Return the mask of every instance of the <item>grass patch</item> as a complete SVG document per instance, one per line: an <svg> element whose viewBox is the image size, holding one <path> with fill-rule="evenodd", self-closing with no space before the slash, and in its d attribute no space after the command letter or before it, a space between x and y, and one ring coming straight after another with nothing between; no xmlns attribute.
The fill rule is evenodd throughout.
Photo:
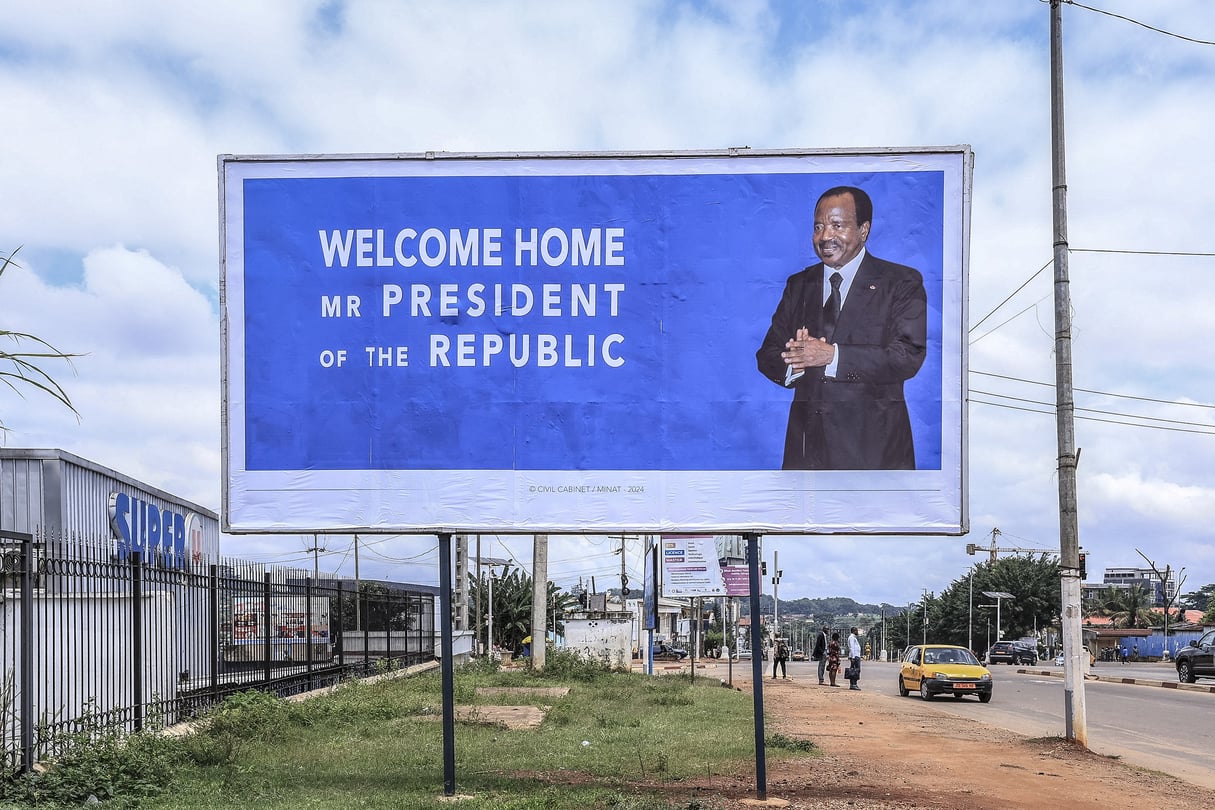
<svg viewBox="0 0 1215 810"><path fill-rule="evenodd" d="M159 793L172 783L186 759L181 742L152 731L129 734L109 728L92 710L88 710L64 729L54 734L47 742L55 760L34 772L0 780L0 808L34 807L45 808L77 807L95 805L115 808L136 808L142 799Z"/></svg>
<svg viewBox="0 0 1215 810"><path fill-rule="evenodd" d="M552 706L539 729L517 730L471 723L456 724L456 793L472 796L458 803L463 808L644 810L692 806L664 793L665 787L686 780L754 772L751 696L721 688L716 681L615 672L605 667L563 662L554 671L504 671L483 666L463 668L456 673L456 703L463 705L527 702L518 696L478 696L478 687L569 686L565 698L536 698L536 704ZM442 725L432 718L441 712L441 679L438 672L376 683L350 683L322 697L292 704L260 696L234 700L211 715L202 731L185 743L191 754L189 763L179 770L173 792L144 800L139 807L169 810L247 806L263 808L450 808L443 798ZM804 748L783 746L769 756L798 756Z"/></svg>
<svg viewBox="0 0 1215 810"><path fill-rule="evenodd" d="M816 750L816 746L811 740L794 738L780 733L776 733L765 737L766 750L779 749L800 752L810 752Z"/></svg>
<svg viewBox="0 0 1215 810"><path fill-rule="evenodd" d="M450 808L443 796L443 753L441 675L436 672L378 682L354 681L305 702L284 701L256 691L234 695L201 719L197 732L184 738L106 732L88 717L55 743L56 762L47 773L0 781L0 808L67 808L100 803L106 807L173 810L254 806L260 808ZM456 723L456 788L461 808L655 810L708 810L722 806L713 799L715 779L754 773L752 697L722 688L715 679L638 675L559 653L543 673L528 669L506 671L487 662L457 669L453 692L458 706L473 706L469 722ZM521 730L476 721L479 709L497 705L549 706L540 728ZM769 760L804 756L814 745L777 734L767 738ZM564 697L536 687L563 687Z"/></svg>

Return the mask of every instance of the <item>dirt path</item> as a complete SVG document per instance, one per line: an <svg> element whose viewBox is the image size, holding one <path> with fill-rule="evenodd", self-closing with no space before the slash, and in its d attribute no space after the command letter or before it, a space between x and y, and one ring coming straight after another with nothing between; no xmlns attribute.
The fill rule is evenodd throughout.
<svg viewBox="0 0 1215 810"><path fill-rule="evenodd" d="M1165 807L1215 807L1215 792L1154 771L1137 768L1120 761L1079 749L1060 738L1031 739L975 720L941 713L921 701L841 688L820 687L815 680L765 681L766 714L772 719L765 731L812 741L825 755L813 760L812 771L801 765L769 762L767 787L772 806L800 808L961 808L972 810L1056 807L1060 808ZM745 807L756 798L754 773L723 791L728 807ZM735 672L734 685L749 693L751 684ZM697 797L705 797L707 786L690 786Z"/></svg>

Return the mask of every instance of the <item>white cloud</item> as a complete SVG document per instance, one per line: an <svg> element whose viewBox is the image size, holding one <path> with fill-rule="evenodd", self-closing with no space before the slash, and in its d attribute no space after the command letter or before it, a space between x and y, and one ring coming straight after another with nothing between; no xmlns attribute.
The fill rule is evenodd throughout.
<svg viewBox="0 0 1215 810"><path fill-rule="evenodd" d="M1129 469L1121 474L1101 473L1086 480L1085 496L1092 499L1092 508L1115 516L1122 515L1153 526L1157 536L1173 532L1188 533L1207 531L1215 521L1215 488L1198 484L1186 484L1145 476L1139 469Z"/></svg>
<svg viewBox="0 0 1215 810"><path fill-rule="evenodd" d="M205 296L187 284L178 271L153 259L145 252L113 247L97 249L85 257L83 283L80 287L51 287L39 281L35 268L11 268L0 281L6 303L5 328L35 335L74 357L68 365L48 360L41 365L62 385L79 413L79 422L67 409L54 404L47 395L26 390L25 397L0 389L0 401L10 433L8 446L61 447L213 508L219 500L218 320Z"/></svg>

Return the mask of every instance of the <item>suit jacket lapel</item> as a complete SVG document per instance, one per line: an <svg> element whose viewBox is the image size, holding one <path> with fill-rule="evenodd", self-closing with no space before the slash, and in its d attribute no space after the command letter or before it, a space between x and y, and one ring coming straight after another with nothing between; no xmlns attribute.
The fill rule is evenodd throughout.
<svg viewBox="0 0 1215 810"><path fill-rule="evenodd" d="M819 336L823 334L823 288L824 266L821 262L817 264L807 268L806 286L803 292L803 323L808 328L812 335Z"/></svg>
<svg viewBox="0 0 1215 810"><path fill-rule="evenodd" d="M872 256L867 253L857 271L841 309L834 336L836 344L842 342L849 336L851 330L855 324L863 323L871 303L881 286L881 279Z"/></svg>

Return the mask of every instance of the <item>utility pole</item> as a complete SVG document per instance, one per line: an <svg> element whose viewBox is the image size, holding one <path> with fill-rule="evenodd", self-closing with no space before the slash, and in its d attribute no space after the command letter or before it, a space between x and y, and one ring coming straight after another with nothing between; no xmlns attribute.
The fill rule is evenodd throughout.
<svg viewBox="0 0 1215 810"><path fill-rule="evenodd" d="M476 535L475 548L476 552L475 563L475 580L477 584L477 597L475 605L474 631L474 654L476 654L478 645L480 645L482 621L482 586L481 561L481 535ZM487 652L484 648L482 652Z"/></svg>
<svg viewBox="0 0 1215 810"><path fill-rule="evenodd" d="M1084 679L1080 659L1083 651L1076 470L1080 453L1075 446L1072 365L1071 310L1068 269L1067 198L1064 119L1062 0L1050 0L1050 49L1053 206L1054 290L1059 511L1060 527L1060 565L1062 608L1062 625L1065 660L1064 685L1066 738L1088 748Z"/></svg>
<svg viewBox="0 0 1215 810"><path fill-rule="evenodd" d="M629 582L626 569L626 545L625 541L626 537L622 533L621 538L621 546L619 550L620 555L621 575L620 573L621 585L621 601L622 609L624 609L624 601L629 594L628 586Z"/></svg>
<svg viewBox="0 0 1215 810"><path fill-rule="evenodd" d="M494 622L494 584L497 568L501 567L504 575L511 563L510 559L488 557L482 558L479 554L476 563L478 572L483 563L488 569L489 573L487 584L487 610L485 654L492 657L494 653L494 642L493 638ZM480 549L480 544L478 539L478 552ZM478 636L481 628L478 624Z"/></svg>
<svg viewBox="0 0 1215 810"><path fill-rule="evenodd" d="M548 534L536 534L533 543L533 563L532 570L533 582L532 615L532 668L537 671L543 670L546 662L548 570Z"/></svg>
<svg viewBox="0 0 1215 810"><path fill-rule="evenodd" d="M774 575L772 579L773 587L774 604L773 621L773 644L779 637L778 610L779 601L778 595L781 572L778 562L778 550L774 550L774 554L773 565Z"/></svg>
<svg viewBox="0 0 1215 810"><path fill-rule="evenodd" d="M455 543L455 572L453 590L454 601L452 618L454 629L461 631L468 630L469 608L468 545L468 535L464 534L453 535Z"/></svg>
<svg viewBox="0 0 1215 810"><path fill-rule="evenodd" d="M318 552L326 551L325 547L318 544L318 535L313 533L312 538L313 542L311 547L305 549L305 551L313 553L314 559L314 567L313 582L319 581L319 563Z"/></svg>

